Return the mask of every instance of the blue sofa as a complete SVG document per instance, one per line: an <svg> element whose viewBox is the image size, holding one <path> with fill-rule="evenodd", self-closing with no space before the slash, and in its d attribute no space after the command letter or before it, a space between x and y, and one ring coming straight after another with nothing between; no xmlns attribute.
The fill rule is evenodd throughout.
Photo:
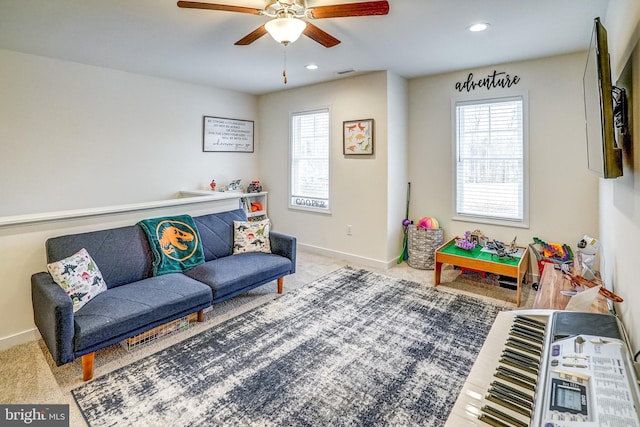
<svg viewBox="0 0 640 427"><path fill-rule="evenodd" d="M63 236L48 239L45 245L48 263L59 261L85 248L98 266L108 287L74 314L72 300L46 271L31 276L32 299L35 323L56 364L60 366L82 357L83 377L85 381L93 378L93 363L95 351L189 314L198 312L198 321L203 321L203 309L277 279L278 293L282 293L284 276L294 273L296 265L296 238L276 232L270 231L271 253L247 253L232 255L234 237L233 222L247 219L243 209L194 217L203 247L205 262L185 272L153 276L153 256L146 234L138 225Z"/></svg>

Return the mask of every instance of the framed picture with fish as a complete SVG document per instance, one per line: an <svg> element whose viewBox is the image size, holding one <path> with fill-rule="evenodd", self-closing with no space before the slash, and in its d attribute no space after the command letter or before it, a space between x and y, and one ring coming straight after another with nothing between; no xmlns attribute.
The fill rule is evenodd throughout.
<svg viewBox="0 0 640 427"><path fill-rule="evenodd" d="M372 155L374 152L374 119L363 119L361 120L343 121L343 151L344 155Z"/></svg>

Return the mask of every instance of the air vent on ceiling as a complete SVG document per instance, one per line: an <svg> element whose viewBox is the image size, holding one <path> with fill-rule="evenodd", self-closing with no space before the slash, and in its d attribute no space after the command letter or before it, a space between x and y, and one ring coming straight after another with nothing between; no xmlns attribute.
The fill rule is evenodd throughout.
<svg viewBox="0 0 640 427"><path fill-rule="evenodd" d="M341 75L347 74L355 72L355 70L353 69L345 69L347 70L343 70L336 72L336 74Z"/></svg>

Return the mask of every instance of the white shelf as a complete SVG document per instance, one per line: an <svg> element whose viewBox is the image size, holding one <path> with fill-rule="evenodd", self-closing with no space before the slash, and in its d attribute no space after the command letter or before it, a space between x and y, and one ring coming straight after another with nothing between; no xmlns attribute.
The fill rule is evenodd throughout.
<svg viewBox="0 0 640 427"><path fill-rule="evenodd" d="M218 200L222 200L222 198L211 198L207 197L199 198L190 197L182 198L139 203L91 208L49 212L19 215L0 217L0 227L63 220L113 214L155 209L167 207L201 203Z"/></svg>
<svg viewBox="0 0 640 427"><path fill-rule="evenodd" d="M223 192L204 190L182 190L180 193L181 197L206 197L214 199L238 199L239 208L244 209L248 218L258 217L262 215L267 216L267 192L250 193L234 192ZM244 203L244 199L249 199L250 202L258 202L262 204L263 209L259 211L251 212L249 208L245 208Z"/></svg>

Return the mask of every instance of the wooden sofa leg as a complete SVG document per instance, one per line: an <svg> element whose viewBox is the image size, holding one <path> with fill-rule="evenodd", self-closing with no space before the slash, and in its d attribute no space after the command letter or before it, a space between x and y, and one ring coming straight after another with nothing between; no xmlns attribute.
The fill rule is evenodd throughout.
<svg viewBox="0 0 640 427"><path fill-rule="evenodd" d="M94 370L94 364L95 352L91 352L93 353L86 354L81 357L83 374L83 381L88 381L93 378Z"/></svg>
<svg viewBox="0 0 640 427"><path fill-rule="evenodd" d="M204 320L204 310L199 310L197 313L197 322L203 322Z"/></svg>
<svg viewBox="0 0 640 427"><path fill-rule="evenodd" d="M277 279L277 290L278 294L282 294L283 292L283 287L284 277L281 277Z"/></svg>

